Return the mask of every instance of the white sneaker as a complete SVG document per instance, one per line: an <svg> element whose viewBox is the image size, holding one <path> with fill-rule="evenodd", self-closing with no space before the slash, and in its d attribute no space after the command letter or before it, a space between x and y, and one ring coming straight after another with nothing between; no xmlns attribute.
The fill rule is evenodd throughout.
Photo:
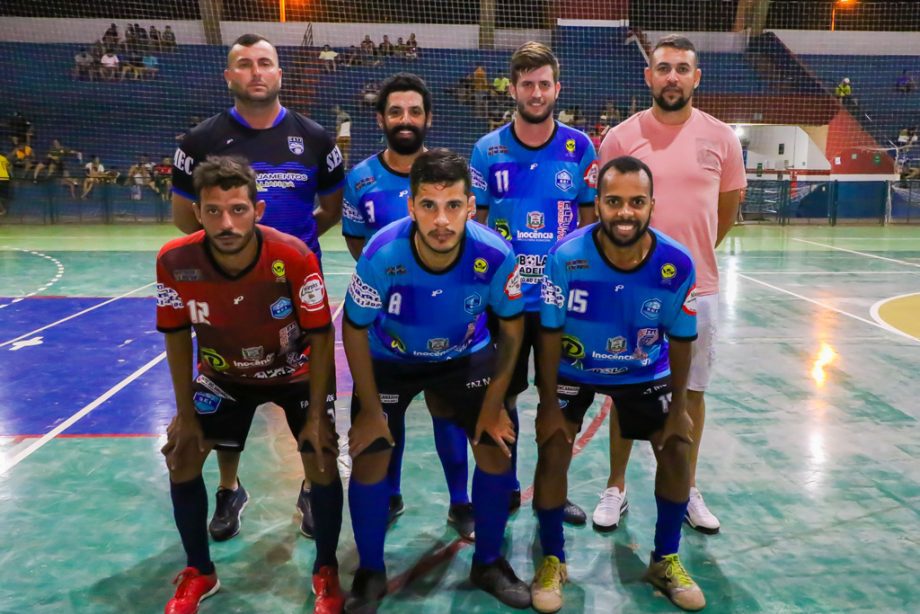
<svg viewBox="0 0 920 614"><path fill-rule="evenodd" d="M689 526L698 531L705 534L715 534L719 532L720 528L720 523L717 517L714 516L707 507L701 494L696 487L691 487L687 511L685 516L685 520Z"/></svg>
<svg viewBox="0 0 920 614"><path fill-rule="evenodd" d="M614 530L618 527L621 516L627 512L628 508L628 502L625 489L622 493L618 487L611 487L604 490L600 495L600 500L595 509L592 516L593 525L596 530L603 532L609 532Z"/></svg>

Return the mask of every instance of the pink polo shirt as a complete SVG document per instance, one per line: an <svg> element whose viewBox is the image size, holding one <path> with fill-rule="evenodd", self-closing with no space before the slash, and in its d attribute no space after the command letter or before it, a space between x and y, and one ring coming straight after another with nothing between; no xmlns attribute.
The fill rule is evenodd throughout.
<svg viewBox="0 0 920 614"><path fill-rule="evenodd" d="M696 267L698 295L716 294L719 289L718 274L714 247L717 234L719 194L743 188L746 184L746 176L739 139L728 125L706 113L694 108L690 118L681 125L666 125L657 120L650 109L639 112L607 132L599 151L600 166L618 156L631 155L645 162L653 172L655 208L652 217L652 226L677 240L689 249Z"/></svg>

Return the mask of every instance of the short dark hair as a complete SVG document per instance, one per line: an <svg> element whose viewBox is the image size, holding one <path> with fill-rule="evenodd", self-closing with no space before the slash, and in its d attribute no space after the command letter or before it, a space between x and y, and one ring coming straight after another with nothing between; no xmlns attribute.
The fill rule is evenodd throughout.
<svg viewBox="0 0 920 614"><path fill-rule="evenodd" d="M258 43L263 41L269 44L274 50L275 46L265 37L256 33L247 33L238 37L230 46L228 50L227 61L228 67L230 63L230 51L236 46L250 47Z"/></svg>
<svg viewBox="0 0 920 614"><path fill-rule="evenodd" d="M405 72L401 72L393 75L384 80L381 85L375 107L376 113L385 114L388 96L395 92L413 91L418 93L422 96L423 105L426 115L430 113L432 104L431 94L424 80L417 75Z"/></svg>
<svg viewBox="0 0 920 614"><path fill-rule="evenodd" d="M612 169L622 174L637 173L644 172L648 178L649 184L649 197L653 197L653 176L650 168L642 161L632 156L620 156L609 161L598 171L597 182L598 195L600 196L601 187L604 176Z"/></svg>
<svg viewBox="0 0 920 614"><path fill-rule="evenodd" d="M679 34L668 34L658 39L652 50L652 54L660 48L665 47L672 48L680 50L693 52L698 65L699 55L692 41L688 38Z"/></svg>
<svg viewBox="0 0 920 614"><path fill-rule="evenodd" d="M253 204L258 201L258 191L255 172L244 158L237 156L208 156L205 161L199 164L193 172L193 179L194 191L199 200L202 190L213 187L218 187L224 191L243 186L247 187L249 197Z"/></svg>
<svg viewBox="0 0 920 614"><path fill-rule="evenodd" d="M530 41L518 47L511 57L510 70L510 80L515 86L521 73L528 72L546 66L552 67L554 81L558 81L560 69L558 60L549 47L542 43Z"/></svg>
<svg viewBox="0 0 920 614"><path fill-rule="evenodd" d="M468 162L464 157L446 148L435 148L424 152L417 157L410 170L410 186L413 197L416 195L421 184L452 184L458 181L463 181L465 194L470 195L472 185Z"/></svg>

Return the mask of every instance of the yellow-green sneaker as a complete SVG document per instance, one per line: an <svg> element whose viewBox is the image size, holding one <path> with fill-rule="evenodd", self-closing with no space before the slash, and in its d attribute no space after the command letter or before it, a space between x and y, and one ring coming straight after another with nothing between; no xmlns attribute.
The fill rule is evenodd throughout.
<svg viewBox="0 0 920 614"><path fill-rule="evenodd" d="M704 595L699 587L690 576L681 563L677 553L664 556L662 560L655 562L653 555L644 577L647 581L660 590L676 605L685 610L694 611L703 609L706 604Z"/></svg>
<svg viewBox="0 0 920 614"><path fill-rule="evenodd" d="M545 556L535 575L531 588L532 607L538 612L545 613L553 613L559 611L563 606L562 586L567 580L567 571L566 564L561 562L557 556Z"/></svg>

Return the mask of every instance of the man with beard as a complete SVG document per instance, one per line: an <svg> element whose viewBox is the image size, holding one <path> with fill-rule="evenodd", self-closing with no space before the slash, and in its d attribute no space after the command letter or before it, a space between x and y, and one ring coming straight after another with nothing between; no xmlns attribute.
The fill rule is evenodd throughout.
<svg viewBox="0 0 920 614"><path fill-rule="evenodd" d="M512 122L482 137L474 147L471 159L471 171L477 208L477 220L497 230L512 246L520 264L525 298L525 337L505 403L513 421L518 425L517 396L527 389L530 354L538 336L540 289L546 255L551 247L577 227L592 222L597 168L595 149L588 135L554 120L554 107L560 91L558 60L546 45L530 41L517 49L511 59L509 90L517 108ZM586 522L585 512L567 500L564 512L566 523L580 525ZM518 482L511 502L515 510L520 504L520 486ZM516 445L512 463L516 475Z"/></svg>
<svg viewBox="0 0 920 614"><path fill-rule="evenodd" d="M702 77L693 43L682 36L668 35L657 42L645 70L645 80L651 91L653 103L651 108L637 113L609 131L600 148L601 164L620 155L633 155L653 169L658 195L654 226L687 247L694 259L698 275L699 337L693 345L693 361L688 386L687 407L694 424L691 452L691 495L686 520L691 527L703 533L718 533L720 522L709 510L696 486L696 469L705 416L704 392L710 381L718 315L718 274L715 251L735 222L746 177L739 139L728 125L692 106L692 96ZM632 444L613 429L610 441L611 466L607 484L593 515L593 525L600 531L615 530L627 508L625 475Z"/></svg>
<svg viewBox="0 0 920 614"><path fill-rule="evenodd" d="M349 504L360 563L344 611L366 613L375 612L387 588L384 548L390 487L386 480L393 440L386 416L389 411L403 411L418 393L425 391L429 413L462 427L472 443L476 466L472 485L476 536L470 581L508 605L523 608L530 606L530 592L501 554L512 486L509 443L515 441L515 428L502 405L523 333L521 281L513 252L502 239L482 225L470 220L474 207L468 163L463 157L442 148L421 153L410 168L409 216L387 226L370 240L357 264L346 298L342 337L355 385L349 446L354 461L349 487ZM485 321L487 307L499 318L497 344L493 340Z"/></svg>
<svg viewBox="0 0 920 614"><path fill-rule="evenodd" d="M166 352L178 410L167 430L167 441L162 450L167 462L175 520L187 557L187 567L176 577L177 591L165 608L166 614L195 614L201 601L217 592L220 586L208 548L206 488L200 471L211 449L221 442L243 449L258 405L273 401L283 407L290 430L297 441L303 468L312 477L317 529L313 582L316 613L340 613L343 599L338 580L336 549L341 524L343 493L337 470L333 396L327 393L334 378L334 333L324 283L317 258L300 239L257 224L266 206L258 194L255 173L241 157L208 157L194 170L195 214L204 229L167 243L157 256L157 327L166 337ZM199 376L193 376L193 329L197 336ZM278 271L284 271L288 282L278 283Z"/></svg>
<svg viewBox="0 0 920 614"><path fill-rule="evenodd" d="M414 161L424 150L424 139L432 121L431 95L424 81L414 74L400 72L383 81L376 107L377 124L385 133L387 148L356 165L347 175L343 206L343 234L351 254L357 261L366 242L383 227L408 215L409 171ZM450 499L448 521L464 539L472 539L474 527L472 507L468 495L467 438L462 429L447 420L432 416L436 448L447 482ZM401 471L405 442L405 410L398 412L387 406L388 425L394 440L387 477L390 487L389 522L393 522L405 510L401 490Z"/></svg>
<svg viewBox="0 0 920 614"><path fill-rule="evenodd" d="M658 465L654 488L658 511L653 555L645 577L681 608L695 611L705 606L704 596L677 558L681 527L689 495L689 453L692 424L685 405L692 341L697 337L693 261L685 248L667 236L648 227L654 207L652 171L638 159L626 156L609 161L600 171L596 208L600 222L577 231L550 251L542 291L541 312L539 405L537 420L538 459L534 502L538 512L540 540L544 557L532 584L533 605L538 612L554 612L562 608L562 586L567 579L562 514L573 442L597 393L608 396L618 411L610 413L624 436L651 441Z"/></svg>
<svg viewBox="0 0 920 614"><path fill-rule="evenodd" d="M332 139L318 123L282 106L279 100L282 72L274 46L262 36L246 33L231 45L223 75L234 98L234 107L205 120L189 131L174 154L172 210L174 223L181 230L190 234L200 228L192 207L194 199L192 176L195 166L209 155L240 155L247 159L256 172L260 195L267 203L261 223L301 239L317 256L321 257L318 237L337 223L341 215L342 184L344 179L341 156ZM250 497L237 478L239 451L218 445L218 463L220 470L220 488L216 495L216 509L209 528L212 537L219 541L228 539L239 533L242 512ZM302 517L300 532L309 537L314 536L309 481L306 476L296 506ZM287 281L283 269L276 273L279 284ZM314 197L319 195L319 207L314 210Z"/></svg>

